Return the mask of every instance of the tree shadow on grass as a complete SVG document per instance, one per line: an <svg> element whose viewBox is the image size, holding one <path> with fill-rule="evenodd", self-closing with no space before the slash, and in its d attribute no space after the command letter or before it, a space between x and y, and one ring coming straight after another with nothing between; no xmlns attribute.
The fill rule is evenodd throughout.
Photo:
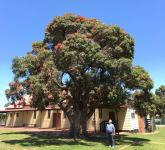
<svg viewBox="0 0 165 150"><path fill-rule="evenodd" d="M59 133L52 131L43 131L39 132L18 132L2 133L4 135L17 135L18 138L20 134L20 138L18 139L4 140L0 142L2 142L13 145L18 144L22 146L35 146L39 147L46 146L57 145L55 146L66 145L76 145L89 146L93 146L93 144L92 143L88 143L85 141L78 139L75 140L69 137L68 134L63 133ZM25 135L26 133L27 137L25 137L21 138L22 135Z"/></svg>
<svg viewBox="0 0 165 150"><path fill-rule="evenodd" d="M137 137L131 137L127 135L124 135L117 137L116 140L117 145L123 145L138 146L144 146L144 144L145 144L149 142L150 142L150 140L145 138Z"/></svg>
<svg viewBox="0 0 165 150"><path fill-rule="evenodd" d="M116 135L115 138L115 145L125 145L138 146L142 146L147 143L151 141L150 140L145 138L137 137L133 137L126 135ZM107 146L108 144L108 139L106 135L105 134L101 136L97 135L93 135L87 140L93 142L98 142L99 144L99 142Z"/></svg>
<svg viewBox="0 0 165 150"><path fill-rule="evenodd" d="M49 131L41 131L39 132L18 132L2 133L5 135L9 134L10 135L16 135L20 134L20 136L26 134L27 136L28 137L18 139L4 140L0 142L2 142L13 145L18 144L22 146L36 146L38 147L56 145L56 146L65 145L74 145L91 146L95 146L97 142L98 143L101 143L106 146L108 145L108 141L106 135L104 134L89 134L91 135L87 138L80 138L76 140L74 140L68 136L68 134L63 132ZM115 145L124 145L139 146L143 146L146 142L147 144L150 140L148 139L136 137L132 137L127 135L119 135L115 137Z"/></svg>

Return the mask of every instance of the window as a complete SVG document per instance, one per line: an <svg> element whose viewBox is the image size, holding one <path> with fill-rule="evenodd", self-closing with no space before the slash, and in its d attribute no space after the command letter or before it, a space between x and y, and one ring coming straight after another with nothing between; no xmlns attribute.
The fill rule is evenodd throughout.
<svg viewBox="0 0 165 150"><path fill-rule="evenodd" d="M64 113L63 112L63 117L66 118L66 114Z"/></svg>
<svg viewBox="0 0 165 150"><path fill-rule="evenodd" d="M19 113L16 113L16 117L19 117Z"/></svg>
<svg viewBox="0 0 165 150"><path fill-rule="evenodd" d="M34 111L34 115L33 118L36 119L36 111Z"/></svg>
<svg viewBox="0 0 165 150"><path fill-rule="evenodd" d="M102 116L102 109L99 109L99 117L101 120Z"/></svg>
<svg viewBox="0 0 165 150"><path fill-rule="evenodd" d="M96 122L95 111L93 114L92 126L95 127L96 127Z"/></svg>
<svg viewBox="0 0 165 150"><path fill-rule="evenodd" d="M51 110L48 110L48 119L50 119L51 114Z"/></svg>
<svg viewBox="0 0 165 150"><path fill-rule="evenodd" d="M131 118L134 119L135 119L135 113L131 113Z"/></svg>

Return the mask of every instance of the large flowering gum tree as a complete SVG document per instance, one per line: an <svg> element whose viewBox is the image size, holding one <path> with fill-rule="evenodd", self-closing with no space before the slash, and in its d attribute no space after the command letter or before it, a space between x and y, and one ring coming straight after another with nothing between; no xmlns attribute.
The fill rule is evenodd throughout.
<svg viewBox="0 0 165 150"><path fill-rule="evenodd" d="M45 33L45 37L42 43L37 42L33 44L33 50L24 57L16 58L13 61L13 71L15 75L15 84L18 83L22 85L21 94L28 93L32 96L32 106L41 110L45 108L48 104L53 103L58 104L67 116L70 122L70 132L73 137L78 136L81 128L83 134L87 135L87 122L94 112L95 108L112 106L110 107L118 108L121 104L128 104L130 95L137 90L144 93L149 91L152 87L152 81L147 73L143 68L131 66L134 52L134 40L130 35L117 26L116 25L108 26L95 19L90 19L70 14L68 14L61 17L55 17L53 21L47 26ZM12 93L9 89L6 94L13 99L13 93L19 95L19 89Z"/></svg>

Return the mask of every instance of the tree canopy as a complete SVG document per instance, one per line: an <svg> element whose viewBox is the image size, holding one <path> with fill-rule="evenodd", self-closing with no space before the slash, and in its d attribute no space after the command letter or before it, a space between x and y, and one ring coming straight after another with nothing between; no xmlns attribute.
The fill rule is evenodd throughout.
<svg viewBox="0 0 165 150"><path fill-rule="evenodd" d="M155 92L156 98L155 96L157 107L157 113L161 118L162 116L165 117L165 85L161 85L158 89L157 88Z"/></svg>
<svg viewBox="0 0 165 150"><path fill-rule="evenodd" d="M12 69L15 76L14 82L10 83L10 89L6 90L6 94L10 100L14 101L26 93L32 95L32 106L42 110L49 104L58 104L65 113L70 121L72 134L75 135L79 133L80 125L85 135L86 132L86 125L87 121L94 112L95 108L112 106L117 109L120 105L127 104L131 101L132 107L137 106L133 99L130 99L131 94L138 91L144 94L148 94L152 87L153 83L148 73L141 66L135 66L132 64L134 53L134 41L132 37L122 29L116 25L107 25L93 18L86 18L72 14L65 14L67 15L55 17L51 23L47 27L45 33L45 37L43 41L33 43L32 47L32 51L28 52L24 57L17 57L13 59ZM139 99L142 104L149 99Z"/></svg>

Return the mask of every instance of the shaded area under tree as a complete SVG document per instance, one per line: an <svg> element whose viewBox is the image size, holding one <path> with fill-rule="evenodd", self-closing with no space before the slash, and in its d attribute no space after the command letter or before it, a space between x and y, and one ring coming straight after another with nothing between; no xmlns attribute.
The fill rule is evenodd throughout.
<svg viewBox="0 0 165 150"><path fill-rule="evenodd" d="M93 134L92 132L88 138L72 140L74 139L70 138L66 132L62 132L46 131L42 131L40 132L19 132L1 133L5 135L7 134L10 135L21 134L25 134L29 136L21 139L6 140L0 141L11 145L19 144L19 145L28 147L31 146L36 146L38 147L56 145L56 146L65 145L73 145L90 146L94 146L95 144L95 142L100 143L101 143L106 146L108 145L106 134ZM125 145L138 146L142 146L146 143L150 142L150 140L145 138L134 137L130 137L127 135L119 135L115 137L116 145Z"/></svg>

